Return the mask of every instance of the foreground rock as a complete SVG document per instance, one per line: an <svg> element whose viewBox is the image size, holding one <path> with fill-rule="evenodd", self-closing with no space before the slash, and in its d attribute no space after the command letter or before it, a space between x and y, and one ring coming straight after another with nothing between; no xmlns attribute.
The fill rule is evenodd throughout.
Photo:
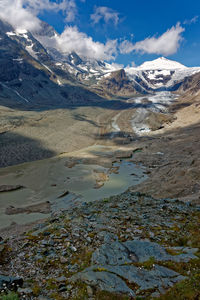
<svg viewBox="0 0 200 300"><path fill-rule="evenodd" d="M181 254L176 256L170 255L166 252L165 248L156 243L145 241L138 241L132 240L134 241L127 241L123 243L118 242L118 241L111 244L103 244L100 249L94 252L92 256L92 262L97 264L106 265L106 264L113 265L120 265L137 262L144 262L148 260L152 257L157 261L168 261L170 260L178 262L183 261L189 261L187 260L197 258L191 253Z"/></svg>
<svg viewBox="0 0 200 300"><path fill-rule="evenodd" d="M146 270L142 268L137 268L134 266L112 266L106 265L104 266L94 266L89 268L84 271L73 276L70 281L75 282L79 279L89 285L102 290L114 293L118 293L127 294L131 296L136 296L135 292L128 287L126 283L127 281L129 284L134 284L137 294L145 291L152 290L158 290L157 294L162 293L167 289L171 287L176 283L185 279L186 277L182 276L176 272L167 268L155 264L151 270Z"/></svg>
<svg viewBox="0 0 200 300"><path fill-rule="evenodd" d="M191 293L194 300L199 298L199 272L200 268L199 249L200 231L199 233L200 208L174 199L156 199L144 194L127 191L120 195L89 203L85 203L62 214L56 213L44 223L36 226L32 231L19 238L10 239L8 245L13 251L8 255L10 261L3 265L4 273L7 277L12 274L23 278L25 288L18 290L19 295L27 300L42 297L49 299L123 299L134 299L138 297L148 298L157 297L167 293L173 299L186 299L187 293Z"/></svg>
<svg viewBox="0 0 200 300"><path fill-rule="evenodd" d="M117 242L110 244L103 244L100 249L95 251L92 256L92 262L96 264L80 273L74 275L71 279L72 282L76 282L77 280L81 280L94 287L111 292L127 294L131 296L135 296L135 292L127 287L126 280L130 284L135 284L138 286L137 293L143 291L157 289L161 292L172 286L177 282L187 278L169 269L155 264L153 262L148 271L142 267L136 267L131 263L140 262L146 262L151 259L156 262L171 261L186 261L197 258L191 253L182 254L175 256L169 255L163 247L155 243L140 241L128 241L124 243Z"/></svg>

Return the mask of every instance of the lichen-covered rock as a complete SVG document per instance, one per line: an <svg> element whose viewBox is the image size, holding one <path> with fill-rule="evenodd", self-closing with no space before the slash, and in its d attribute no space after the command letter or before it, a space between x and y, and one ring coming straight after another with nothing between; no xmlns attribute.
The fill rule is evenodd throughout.
<svg viewBox="0 0 200 300"><path fill-rule="evenodd" d="M106 270L115 274L125 279L130 283L134 283L138 285L140 291L145 290L153 289L156 288L160 289L161 288L166 288L170 287L175 283L184 279L186 278L184 277L170 269L157 265L154 266L151 270L147 270L143 268L139 268L131 265L129 266L104 266L105 270Z"/></svg>
<svg viewBox="0 0 200 300"><path fill-rule="evenodd" d="M114 274L103 271L101 272L95 272L89 269L84 272L74 275L71 279L72 282L76 282L78 280L84 281L86 283L91 286L97 287L97 288L101 290L106 291L113 293L120 293L127 294L132 297L136 295L135 294L126 284L121 278Z"/></svg>
<svg viewBox="0 0 200 300"><path fill-rule="evenodd" d="M123 243L115 242L110 244L104 244L92 254L92 262L96 264L107 265L105 264L112 265L120 265L128 263L137 262L144 262L148 260L152 257L157 261L168 261L170 260L178 262L181 261L187 261L191 259L197 257L191 253L185 253L177 255L172 255L168 254L164 247L158 244L153 242L133 240L134 241L127 241Z"/></svg>

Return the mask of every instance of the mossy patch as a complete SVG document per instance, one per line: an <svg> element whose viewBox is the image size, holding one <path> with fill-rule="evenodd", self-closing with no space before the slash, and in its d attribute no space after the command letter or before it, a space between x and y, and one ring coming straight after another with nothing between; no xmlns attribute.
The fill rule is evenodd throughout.
<svg viewBox="0 0 200 300"><path fill-rule="evenodd" d="M129 300L130 298L130 297L125 295L119 294L114 294L109 292L103 291L97 291L96 294L95 299L98 300Z"/></svg>
<svg viewBox="0 0 200 300"><path fill-rule="evenodd" d="M0 296L0 300L20 300L19 296L15 293L13 292L8 293L10 294Z"/></svg>

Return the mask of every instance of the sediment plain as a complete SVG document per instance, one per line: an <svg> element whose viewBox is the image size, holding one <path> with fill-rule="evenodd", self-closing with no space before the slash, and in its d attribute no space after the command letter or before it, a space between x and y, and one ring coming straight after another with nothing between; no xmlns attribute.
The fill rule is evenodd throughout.
<svg viewBox="0 0 200 300"><path fill-rule="evenodd" d="M1 184L5 189L1 194L1 213L7 220L16 217L15 223L9 222L5 228L1 225L1 268L0 285L5 283L5 290L13 287L21 298L32 299L198 299L200 292L199 280L200 258L200 186L199 131L199 101L189 106L191 114L186 115L184 106L176 110L175 105L182 99L174 99L169 111L165 113L158 111L148 111L148 123L144 124L143 119L137 119L137 128L140 128L140 133L133 132L133 121L137 110L142 108L146 121L146 105L148 100L143 99L138 107L129 107L131 100L127 101L128 108L124 109L117 104L113 109L83 107L72 110L65 110L23 113L26 118L22 118L20 111L12 111L12 119L10 109L2 109L1 137L2 145L8 145L1 153L2 168L0 172ZM85 194L81 185L92 191L91 197ZM19 136L25 142L18 144ZM19 185L23 188L11 190Z"/></svg>

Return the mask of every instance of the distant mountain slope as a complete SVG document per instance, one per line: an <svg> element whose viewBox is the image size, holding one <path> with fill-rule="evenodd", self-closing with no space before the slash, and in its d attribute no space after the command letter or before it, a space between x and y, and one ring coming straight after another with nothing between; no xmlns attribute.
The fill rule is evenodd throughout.
<svg viewBox="0 0 200 300"><path fill-rule="evenodd" d="M177 91L181 96L177 104L172 107L172 110L179 110L185 107L187 110L187 114L191 115L190 116L191 122L197 120L197 117L199 117L200 99L200 72L198 73L193 75L186 78L185 79L182 84ZM183 114L186 115L186 111L183 111ZM185 119L185 117L182 118Z"/></svg>
<svg viewBox="0 0 200 300"><path fill-rule="evenodd" d="M12 106L25 106L29 108L36 107L53 107L79 104L83 105L87 105L104 98L115 98L119 97L126 98L141 94L153 93L156 91L177 91L181 92L190 81L190 77L199 72L200 68L189 68L177 62L169 60L163 57L143 63L140 67L127 67L123 69L118 65L79 56L76 52L66 53L61 51L54 40L59 35L51 26L44 22L39 32L30 32L24 29L15 29L8 24L0 20L0 104Z"/></svg>
<svg viewBox="0 0 200 300"><path fill-rule="evenodd" d="M30 108L35 107L50 107L63 106L81 103L86 104L99 99L97 95L91 92L85 87L76 82L69 72L64 72L59 68L57 68L54 62L43 46L27 31L16 31L9 25L3 22L0 22L0 104L15 107L26 107Z"/></svg>
<svg viewBox="0 0 200 300"><path fill-rule="evenodd" d="M115 96L127 98L138 94L142 94L146 93L145 89L135 82L129 79L124 69L120 69L122 70L115 71L107 74L103 76L103 78L98 82L96 86L96 90L99 90L99 94L101 94L108 97L113 97Z"/></svg>
<svg viewBox="0 0 200 300"><path fill-rule="evenodd" d="M200 70L199 72L195 74L192 76L186 77L178 91L185 94L196 95L200 94Z"/></svg>

